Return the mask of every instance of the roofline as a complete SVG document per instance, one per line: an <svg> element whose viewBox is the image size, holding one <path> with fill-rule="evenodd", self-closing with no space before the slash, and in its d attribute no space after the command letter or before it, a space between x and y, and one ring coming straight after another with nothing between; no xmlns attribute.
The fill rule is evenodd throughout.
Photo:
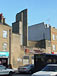
<svg viewBox="0 0 57 76"><path fill-rule="evenodd" d="M27 26L29 27L36 26L34 25L44 24L44 22L41 22L41 23L30 25L32 26Z"/></svg>

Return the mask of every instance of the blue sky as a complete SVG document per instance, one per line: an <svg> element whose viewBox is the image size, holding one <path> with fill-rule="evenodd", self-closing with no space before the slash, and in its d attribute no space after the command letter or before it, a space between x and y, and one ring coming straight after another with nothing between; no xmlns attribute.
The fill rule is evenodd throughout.
<svg viewBox="0 0 57 76"><path fill-rule="evenodd" d="M0 13L3 13L3 15L6 19L6 23L7 23L12 26L12 23L15 22L15 18L17 13L27 8L28 10L28 25L31 25L43 22L50 24L52 26L56 27L57 29L57 0L0 0Z"/></svg>

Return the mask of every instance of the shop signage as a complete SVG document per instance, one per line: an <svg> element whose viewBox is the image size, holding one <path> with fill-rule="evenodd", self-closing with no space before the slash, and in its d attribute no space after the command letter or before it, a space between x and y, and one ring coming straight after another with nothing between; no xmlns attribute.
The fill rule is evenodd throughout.
<svg viewBox="0 0 57 76"><path fill-rule="evenodd" d="M8 57L9 56L9 52L5 52L1 51L0 53L0 57Z"/></svg>

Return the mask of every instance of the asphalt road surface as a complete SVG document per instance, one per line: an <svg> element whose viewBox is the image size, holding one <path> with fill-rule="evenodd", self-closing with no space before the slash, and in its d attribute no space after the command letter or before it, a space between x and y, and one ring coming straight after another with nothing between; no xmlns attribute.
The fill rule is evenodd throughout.
<svg viewBox="0 0 57 76"><path fill-rule="evenodd" d="M31 76L31 74L15 74L12 76Z"/></svg>

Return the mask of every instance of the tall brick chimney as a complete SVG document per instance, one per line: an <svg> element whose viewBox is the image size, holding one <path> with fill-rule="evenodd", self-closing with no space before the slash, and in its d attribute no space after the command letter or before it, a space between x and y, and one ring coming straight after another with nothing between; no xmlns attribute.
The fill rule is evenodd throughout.
<svg viewBox="0 0 57 76"><path fill-rule="evenodd" d="M0 23L5 23L5 18L3 18L3 14L0 14Z"/></svg>
<svg viewBox="0 0 57 76"><path fill-rule="evenodd" d="M3 23L5 23L5 18L3 18Z"/></svg>

